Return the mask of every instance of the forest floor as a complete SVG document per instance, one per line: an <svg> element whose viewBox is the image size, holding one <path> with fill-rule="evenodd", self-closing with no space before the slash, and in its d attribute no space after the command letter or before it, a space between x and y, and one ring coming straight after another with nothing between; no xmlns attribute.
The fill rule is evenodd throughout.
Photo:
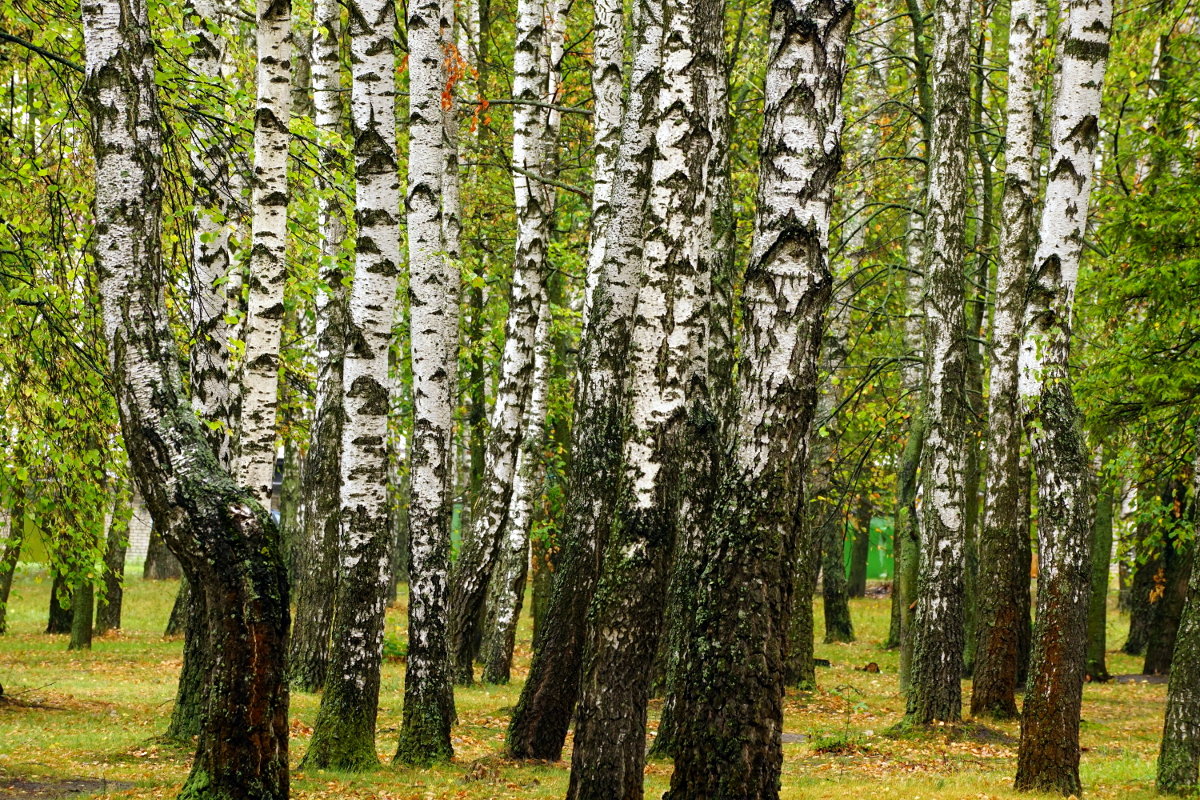
<svg viewBox="0 0 1200 800"><path fill-rule="evenodd" d="M188 772L191 751L158 738L168 724L181 659L181 641L161 637L178 584L132 579L126 593L124 631L97 639L92 652L67 651L67 637L42 635L50 587L46 578L24 570L14 585L8 634L0 637L0 680L7 698L0 701L0 798L79 797L88 792L104 798L172 798ZM851 603L858 641L850 644L817 644L815 653L833 666L819 669L816 692L789 692L786 703L783 798L930 799L1023 797L1010 790L1016 761L1017 724L963 725L916 738L892 739L882 734L902 717L904 705L897 688L897 654L880 647L887 631L889 599L871 596ZM507 722L530 663L530 627L526 618L521 629L514 680L509 686L477 686L455 691L460 723L454 730L454 763L426 770L390 767L401 717L403 663L389 659L383 673L378 728L380 770L360 775L310 771L291 774L294 798L380 798L384 800L447 800L495 798L562 798L566 790L569 760L552 764L521 764L500 756ZM1088 798L1151 798L1166 686L1128 681L1085 686L1082 775ZM290 706L292 768L307 749L319 697L293 692ZM1127 620L1111 612L1109 669L1115 674L1139 673L1141 661L1113 651L1123 642ZM659 798L670 780L671 763L657 760L646 767L646 797ZM389 610L387 636L404 641L404 608ZM656 725L660 702L651 706L651 728ZM818 599L817 630L824 630ZM880 672L861 671L873 661Z"/></svg>

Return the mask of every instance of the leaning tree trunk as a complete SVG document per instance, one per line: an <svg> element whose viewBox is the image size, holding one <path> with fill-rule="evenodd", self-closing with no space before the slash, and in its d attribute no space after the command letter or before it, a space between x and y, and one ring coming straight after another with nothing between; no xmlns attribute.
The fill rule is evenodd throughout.
<svg viewBox="0 0 1200 800"><path fill-rule="evenodd" d="M104 591L97 603L95 630L98 635L121 628L125 560L128 546L128 534L132 513L130 480L126 477L119 477L114 487L114 496L106 543L104 562Z"/></svg>
<svg viewBox="0 0 1200 800"><path fill-rule="evenodd" d="M1071 388L1069 369L1072 306L1085 230L1113 6L1106 0L1072 0L1067 7L1061 42L1061 59L1052 116L1049 175L1025 318L1025 337L1021 346L1019 388L1028 421L1033 426L1032 453L1038 480L1039 526L1039 572L1036 625L1030 677L1022 717L1016 784L1018 790L1058 791L1065 795L1082 793L1079 777L1079 728L1086 649L1086 624L1090 586L1092 515L1088 457Z"/></svg>
<svg viewBox="0 0 1200 800"><path fill-rule="evenodd" d="M195 197L193 213L194 227L192 248L195 277L190 295L194 341L189 354L189 376L193 404L201 418L210 423L208 437L222 465L231 463L231 433L236 423L230 387L230 340L228 278L235 266L232 237L238 200L231 195L230 139L225 124L216 122L224 109L216 109L212 117L197 116L193 131L194 145L188 148ZM213 0L190 0L186 10L187 32L193 43L187 66L204 91L220 97L223 93L222 66L227 45L221 31L221 15Z"/></svg>
<svg viewBox="0 0 1200 800"><path fill-rule="evenodd" d="M221 467L184 392L166 306L160 232L162 201L162 147L148 12L141 0L100 0L82 9L87 63L83 95L90 117L96 176L94 252L107 341L124 438L136 484L192 582L222 587L207 598L208 647L221 655L208 672L209 698L195 758L181 795L190 798L284 800L288 796L287 689L283 674L288 622L287 583L276 529L250 492L239 488Z"/></svg>
<svg viewBox="0 0 1200 800"><path fill-rule="evenodd" d="M453 474L451 456L455 402L459 284L458 266L444 257L441 218L442 140L444 127L441 100L447 77L440 44L440 31L449 24L439 0L414 0L408 4L409 86L409 171L407 207L410 283L414 430L411 462L409 635L402 728L395 760L405 764L427 764L451 759L450 726L454 711L448 647L448 583Z"/></svg>
<svg viewBox="0 0 1200 800"><path fill-rule="evenodd" d="M999 240L996 300L992 326L986 488L983 522L978 540L979 564L975 618L975 654L971 702L972 716L1004 719L1017 717L1016 697L1020 630L1027 617L1020 605L1029 583L1029 563L1022 563L1023 541L1029 537L1020 515L1022 509L1021 494L1026 488L1021 472L1022 417L1017 389L1018 366L1027 279L1034 248L1034 147L1037 97L1035 86L1036 56L1044 14L1040 0L1015 0L1010 13L1009 64L1006 135L1006 168L1001 208L1002 226Z"/></svg>
<svg viewBox="0 0 1200 800"><path fill-rule="evenodd" d="M605 89L596 96L596 142L612 153L613 126L620 125L620 140L612 170L610 197L595 200L584 300L584 328L580 343L568 495L555 580L544 622L539 623L531 668L508 730L507 751L513 758L559 759L578 695L586 615L596 587L616 495L621 456L621 424L624 408L626 359L639 263L636 257L641 230L652 138L648 120L653 109L645 106L646 83L657 71L656 54L646 51L634 63L626 122L620 123L619 88L614 94L610 82L620 74L622 29L621 3L605 0L595 5L597 56L592 80Z"/></svg>
<svg viewBox="0 0 1200 800"><path fill-rule="evenodd" d="M321 176L319 190L320 285L316 302L316 393L311 439L302 474L303 514L295 583L296 612L289 658L290 681L297 690L315 692L325 684L337 581L339 514L341 491L340 469L344 420L343 363L345 355L348 292L340 253L346 234L346 223L339 192L345 165L342 142L341 5L337 0L319 0L314 10L312 74L316 128L322 133L322 145L318 152Z"/></svg>
<svg viewBox="0 0 1200 800"><path fill-rule="evenodd" d="M291 91L291 0L257 0L257 108L255 116L252 204L252 244L249 263L249 289L241 391L240 429L233 473L241 484L252 490L260 503L267 504L271 492L276 460L276 417L278 402L279 355L282 333L289 194L287 177Z"/></svg>
<svg viewBox="0 0 1200 800"><path fill-rule="evenodd" d="M652 665L661 629L669 566L685 502L694 506L711 488L692 482L708 455L703 436L705 426L712 424L707 413L706 357L713 219L708 150L715 135L709 127L710 84L702 68L724 41L705 17L722 17L723 0L699 3L641 3L637 10L638 57L658 78L638 83L643 108L654 108L654 149L643 231L642 264L629 352L629 398L620 489L599 583L589 617L568 798L572 800L639 800L643 796L646 714ZM626 126L645 124L644 117L629 117Z"/></svg>
<svg viewBox="0 0 1200 800"><path fill-rule="evenodd" d="M543 453L545 440L544 429L549 387L550 331L551 310L547 297L540 301L531 397L522 422L522 441L516 464L510 505L490 587L481 655L484 663L483 681L495 684L509 683L518 622L525 593L529 559L530 538L536 503L540 500L545 469Z"/></svg>
<svg viewBox="0 0 1200 800"><path fill-rule="evenodd" d="M1157 787L1160 792L1185 795L1195 792L1200 782L1200 566L1193 564L1187 595L1175 644L1172 669L1168 687L1166 712L1157 770ZM1200 440L1198 440L1193 478L1194 494L1200 498Z"/></svg>
<svg viewBox="0 0 1200 800"><path fill-rule="evenodd" d="M496 395L490 422L483 482L471 516L471 533L465 540L452 576L450 633L455 683L467 685L473 682L473 663L480 619L508 518L518 457L524 433L522 421L530 401L539 306L545 299L548 250L555 195L553 187L531 176L548 173L554 145L548 110L538 104L553 103L553 95L547 92L551 64L548 6L547 0L523 0L518 5L513 94L520 103L514 106L513 181L517 226L514 265L505 340Z"/></svg>
<svg viewBox="0 0 1200 800"><path fill-rule="evenodd" d="M964 307L965 211L967 203L968 142L971 102L968 65L970 57L970 4L962 0L937 0L933 5L934 31L932 102L933 116L924 250L925 310L924 349L929 377L924 395L925 439L921 462L920 556L914 617L910 683L907 694L906 721L925 726L937 721L957 721L961 716L961 673L964 642L965 454L967 443L965 383L967 350Z"/></svg>
<svg viewBox="0 0 1200 800"><path fill-rule="evenodd" d="M398 175L395 106L395 5L388 0L358 0L350 17L352 80L351 105L355 162L357 237L355 271L346 323L343 371L344 422L341 440L338 601L334 611L331 648L322 698L310 748L302 762L308 767L354 771L376 767L375 733L385 615L390 582L390 542L387 507L387 451L389 351L401 250L399 227L400 187Z"/></svg>
<svg viewBox="0 0 1200 800"><path fill-rule="evenodd" d="M830 295L828 240L834 178L840 166L841 94L853 4L785 1L772 4L755 232L742 293L745 335L738 370L740 401L737 430L700 560L703 565L680 691L689 700L677 723L674 772L668 797L672 800L772 799L779 796L786 626L790 610L797 516L801 513L823 317Z"/></svg>

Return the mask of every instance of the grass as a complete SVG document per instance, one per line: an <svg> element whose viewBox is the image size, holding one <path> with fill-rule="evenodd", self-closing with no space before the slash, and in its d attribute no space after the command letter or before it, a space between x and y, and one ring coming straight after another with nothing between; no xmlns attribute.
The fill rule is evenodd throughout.
<svg viewBox="0 0 1200 800"><path fill-rule="evenodd" d="M181 656L181 641L161 637L177 584L132 579L125 595L125 630L96 640L92 652L67 652L65 636L43 636L50 582L33 570L22 570L14 586L8 635L0 637L0 685L19 703L0 703L0 797L33 795L6 795L4 787L13 781L102 780L127 784L96 797L171 798L187 774L191 752L159 741L170 713ZM1016 723L941 729L928 735L894 740L881 736L904 712L896 681L897 654L880 649L888 623L888 599L868 598L851 602L858 643L816 646L817 656L831 661L832 668L818 670L818 691L789 693L786 707L784 758L783 798L911 799L1028 797L1011 791L1018 731ZM528 668L530 631L527 619L522 622L512 686L478 686L456 691L460 724L454 729L455 762L425 771L390 767L400 721L404 665L395 659L384 663L377 742L382 768L364 775L293 771L294 798L344 797L395 800L461 800L501 798L559 798L565 795L568 764L518 764L500 758L508 717ZM1165 696L1165 685L1093 684L1085 686L1082 777L1089 798L1150 799ZM306 750L319 698L294 692L290 711L292 767ZM646 797L658 797L667 788L672 766L660 760L646 765ZM1140 661L1112 652L1108 668L1115 674L1140 672ZM388 635L404 642L404 608L392 608L388 618ZM1110 614L1109 646L1123 642L1126 620ZM880 673L858 671L870 661L879 664ZM651 706L651 727L656 724L660 703ZM824 630L818 601L817 630Z"/></svg>

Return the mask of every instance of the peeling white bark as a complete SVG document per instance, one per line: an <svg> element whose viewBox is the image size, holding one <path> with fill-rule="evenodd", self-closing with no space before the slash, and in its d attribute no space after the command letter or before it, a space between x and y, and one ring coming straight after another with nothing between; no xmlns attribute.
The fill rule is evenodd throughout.
<svg viewBox="0 0 1200 800"><path fill-rule="evenodd" d="M230 383L229 325L226 321L227 308L226 281L235 264L231 238L236 226L238 204L231 195L231 160L228 154L229 132L224 124L203 120L194 125L193 145L189 150L194 187L193 286L190 293L194 339L190 354L190 375L193 406L204 420L219 424L208 435L220 462L227 468L230 464L232 431L235 422ZM205 84L205 92L221 95L222 66L227 44L221 30L221 16L211 0L192 0L186 14L188 35L194 40L187 64L197 79Z"/></svg>
<svg viewBox="0 0 1200 800"><path fill-rule="evenodd" d="M933 11L935 30L931 69L933 76L933 119L927 211L924 232L925 310L924 355L928 370L925 398L926 437L921 463L920 565L914 621L912 674L907 711L910 718L921 724L961 718L961 661L964 642L963 626L965 542L963 477L966 463L966 399L964 391L967 358L964 275L970 109L969 70L965 68L970 56L970 3L965 0L936 0Z"/></svg>
<svg viewBox="0 0 1200 800"><path fill-rule="evenodd" d="M482 490L474 508L470 537L455 568L452 600L451 645L457 681L471 682L473 627L483 605L505 531L512 522L509 512L514 500L514 482L527 412L533 390L534 356L539 309L544 302L555 188L528 175L545 175L551 171L557 135L556 113L535 103L552 103L558 91L552 41L562 31L561 0L522 0L518 3L513 90L514 99L528 102L513 105L513 184L517 227L513 273L505 340L494 406L491 414Z"/></svg>
<svg viewBox="0 0 1200 800"><path fill-rule="evenodd" d="M240 434L234 472L239 482L251 489L262 503L269 501L276 458L276 416L278 400L278 370L283 318L288 206L287 170L291 95L291 0L258 0L257 27L257 69L258 105L255 118L254 177L252 196L252 235Z"/></svg>
<svg viewBox="0 0 1200 800"><path fill-rule="evenodd" d="M1017 789L1057 789L1065 794L1080 792L1078 734L1084 667L1093 520L1088 457L1070 384L1069 365L1072 308L1086 224L1112 18L1111 0L1070 0L1062 30L1060 63L1052 115L1048 181L1024 317L1024 333L1019 360L1018 390L1031 431L1032 451L1038 479L1039 517L1039 577L1034 649L1018 754Z"/></svg>
<svg viewBox="0 0 1200 800"><path fill-rule="evenodd" d="M408 4L409 84L409 168L407 208L410 284L414 428L411 463L409 652L406 671L404 713L398 760L417 763L451 757L449 730L453 705L448 673L447 623L450 534L452 507L452 455L457 355L459 278L457 266L445 257L442 224L445 125L441 96L448 82L441 33L449 26L441 0L416 0Z"/></svg>

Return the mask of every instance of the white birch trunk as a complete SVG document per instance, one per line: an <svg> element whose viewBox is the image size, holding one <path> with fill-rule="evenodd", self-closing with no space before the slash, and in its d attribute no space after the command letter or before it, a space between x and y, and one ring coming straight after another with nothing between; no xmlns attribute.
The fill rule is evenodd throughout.
<svg viewBox="0 0 1200 800"><path fill-rule="evenodd" d="M1001 210L1002 223L999 241L996 298L992 327L985 512L979 543L981 577L976 626L977 645L972 700L972 715L1016 716L1015 695L1018 668L1016 638L1011 625L1024 623L1025 615L1013 607L1022 597L1019 582L1028 582L1028 566L1019 564L1025 525L1017 516L1021 510L1020 495L1025 485L1020 472L1023 422L1017 391L1018 366L1027 279L1034 243L1034 145L1038 94L1035 90L1036 53L1042 30L1039 0L1014 0L1010 13L1008 92L1006 122L1006 164Z"/></svg>
<svg viewBox="0 0 1200 800"><path fill-rule="evenodd" d="M711 256L714 237L710 145L721 136L710 129L709 78L704 69L714 45L700 40L708 30L698 17L717 5L694 8L689 2L642 6L642 14L658 15L662 26L661 79L653 101L654 151L643 227L641 268L628 357L628 398L620 488L596 597L588 621L581 694L577 717L569 799L639 796L643 780L645 717L651 667L660 637L670 560L675 547L684 500L709 488L693 484L691 467L704 460L704 442L698 434L709 421L702 412L707 402L707 370Z"/></svg>
<svg viewBox="0 0 1200 800"><path fill-rule="evenodd" d="M455 0L443 0L442 18L450 23L442 29L442 47L449 74L445 93L442 97L443 127L444 172L442 178L442 227L443 245L447 258L457 267L461 255L462 205L460 193L461 181L459 167L459 118L455 100L459 83L466 65L456 39L457 29L455 11Z"/></svg>
<svg viewBox="0 0 1200 800"><path fill-rule="evenodd" d="M790 610L796 525L801 514L823 318L830 296L829 233L834 179L841 165L842 88L853 7L851 3L777 2L772 5L755 229L742 294L744 329L738 375L740 406L734 440L700 561L705 565L696 601L679 695L689 699L677 725L670 798L778 798L787 620Z"/></svg>
<svg viewBox="0 0 1200 800"><path fill-rule="evenodd" d="M162 256L163 152L150 23L146 5L139 0L98 0L82 8L86 63L83 95L89 114L96 173L94 259L98 276L104 329L131 472L155 519L165 523L162 533L192 584L223 587L207 596L207 647L218 654L206 676L208 690L196 753L183 795L197 798L240 797L285 800L288 793L287 692L283 677L286 652L287 587L277 530L249 491L239 488L222 469L184 392L166 302Z"/></svg>
<svg viewBox="0 0 1200 800"><path fill-rule="evenodd" d="M207 435L224 467L231 465L231 433L234 424L230 382L229 325L226 321L227 301L225 282L235 264L231 236L236 223L237 205L231 196L231 164L227 152L229 139L225 124L204 120L196 123L193 135L196 139L189 151L194 187L193 286L191 294L194 339L190 355L190 375L193 406L204 420L220 424ZM211 0L193 0L187 12L187 31L193 42L188 61L189 70L207 87L202 91L221 94L221 70L227 43L220 32L221 18Z"/></svg>
<svg viewBox="0 0 1200 800"><path fill-rule="evenodd" d="M544 446L545 442L544 427L547 408L549 369L552 352L550 333L551 310L548 299L540 298L530 398L523 417L521 442L516 461L510 504L490 584L487 614L481 657L484 663L483 681L502 685L509 682L518 621L523 603L529 559L530 536L545 472Z"/></svg>
<svg viewBox="0 0 1200 800"><path fill-rule="evenodd" d="M624 79L623 71L624 53L624 3L620 0L595 0L593 11L593 56L592 85L594 98L592 119L594 152L591 231L583 310L583 325L587 325L592 315L593 298L597 284L602 279L599 271L606 254L613 216L612 197L621 135Z"/></svg>
<svg viewBox="0 0 1200 800"><path fill-rule="evenodd" d="M276 422L279 356L284 310L283 294L286 274L288 188L287 177L291 91L290 43L291 27L291 0L258 0L257 29L257 68L258 106L255 119L254 178L252 197L252 236L240 434L235 469L236 478L266 504L270 496L276 458Z"/></svg>
<svg viewBox="0 0 1200 800"><path fill-rule="evenodd" d="M409 644L402 729L395 760L407 764L424 764L451 759L450 725L453 712L447 641L449 549L452 508L452 455L457 354L459 281L457 266L445 258L442 234L442 183L445 170L443 143L445 128L441 98L447 83L441 33L448 25L440 0L416 0L408 4L409 84L409 151L407 208L410 284L414 430L411 466Z"/></svg>
<svg viewBox="0 0 1200 800"><path fill-rule="evenodd" d="M1061 58L1052 113L1049 172L1028 294L1019 362L1018 390L1031 431L1032 452L1038 481L1039 515L1039 578L1034 648L1023 715L1016 784L1018 789L1051 790L1079 794L1079 724L1086 651L1086 622L1089 597L1092 518L1089 460L1073 396L1069 368L1072 310L1087 219L1113 10L1110 0L1071 0L1061 34Z"/></svg>
<svg viewBox="0 0 1200 800"><path fill-rule="evenodd" d="M312 79L314 94L314 121L320 136L319 162L322 176L319 187L320 284L316 295L316 395L310 444L303 471L303 534L295 590L296 608L289 667L292 683L303 690L318 691L324 684L333 607L335 556L338 546L338 510L340 506L340 477L343 404L343 364L348 294L340 253L347 229L337 186L344 175L342 131L341 7L337 0L319 0L315 6L312 51Z"/></svg>
<svg viewBox="0 0 1200 800"><path fill-rule="evenodd" d="M966 374L965 267L965 217L968 183L968 140L971 100L969 87L970 5L966 0L936 0L933 11L934 27L932 106L933 119L923 257L925 297L924 359L928 369L924 408L926 436L921 462L920 565L914 618L911 683L906 714L916 724L930 724L936 720L955 721L961 717L961 671L964 642L965 494L963 483L966 460L966 400L963 389Z"/></svg>
<svg viewBox="0 0 1200 800"><path fill-rule="evenodd" d="M585 618L599 575L600 558L617 493L621 452L620 428L625 398L625 363L640 265L640 243L653 138L653 121L661 56L662 22L653 2L645 0L634 5L635 46L628 103L624 110L608 215L593 222L594 235L589 253L585 287L585 319L578 364L571 485L557 574L543 625L539 625L531 670L509 730L508 748L513 757L559 759L578 692Z"/></svg>
<svg viewBox="0 0 1200 800"><path fill-rule="evenodd" d="M352 91L350 105L354 139L357 239L354 278L350 294L343 366L344 423L341 440L340 499L339 600L334 614L332 647L321 706L305 763L315 767L357 770L376 765L375 730L385 609L391 581L387 496L387 431L389 404L389 353L401 252L399 226L400 191L395 118L395 6L390 0L356 0L350 11Z"/></svg>
<svg viewBox="0 0 1200 800"><path fill-rule="evenodd" d="M517 226L514 265L505 343L495 401L490 421L483 488L472 515L472 532L456 565L452 588L451 649L456 683L470 684L473 679L474 625L483 606L512 499L513 483L522 435L522 421L531 395L538 308L545 296L548 247L555 196L553 187L528 176L545 174L551 163L554 142L549 110L523 101L550 103L554 93L547 93L550 80L550 29L554 26L546 0L523 0L518 4L517 39L514 60L514 93L513 181Z"/></svg>

